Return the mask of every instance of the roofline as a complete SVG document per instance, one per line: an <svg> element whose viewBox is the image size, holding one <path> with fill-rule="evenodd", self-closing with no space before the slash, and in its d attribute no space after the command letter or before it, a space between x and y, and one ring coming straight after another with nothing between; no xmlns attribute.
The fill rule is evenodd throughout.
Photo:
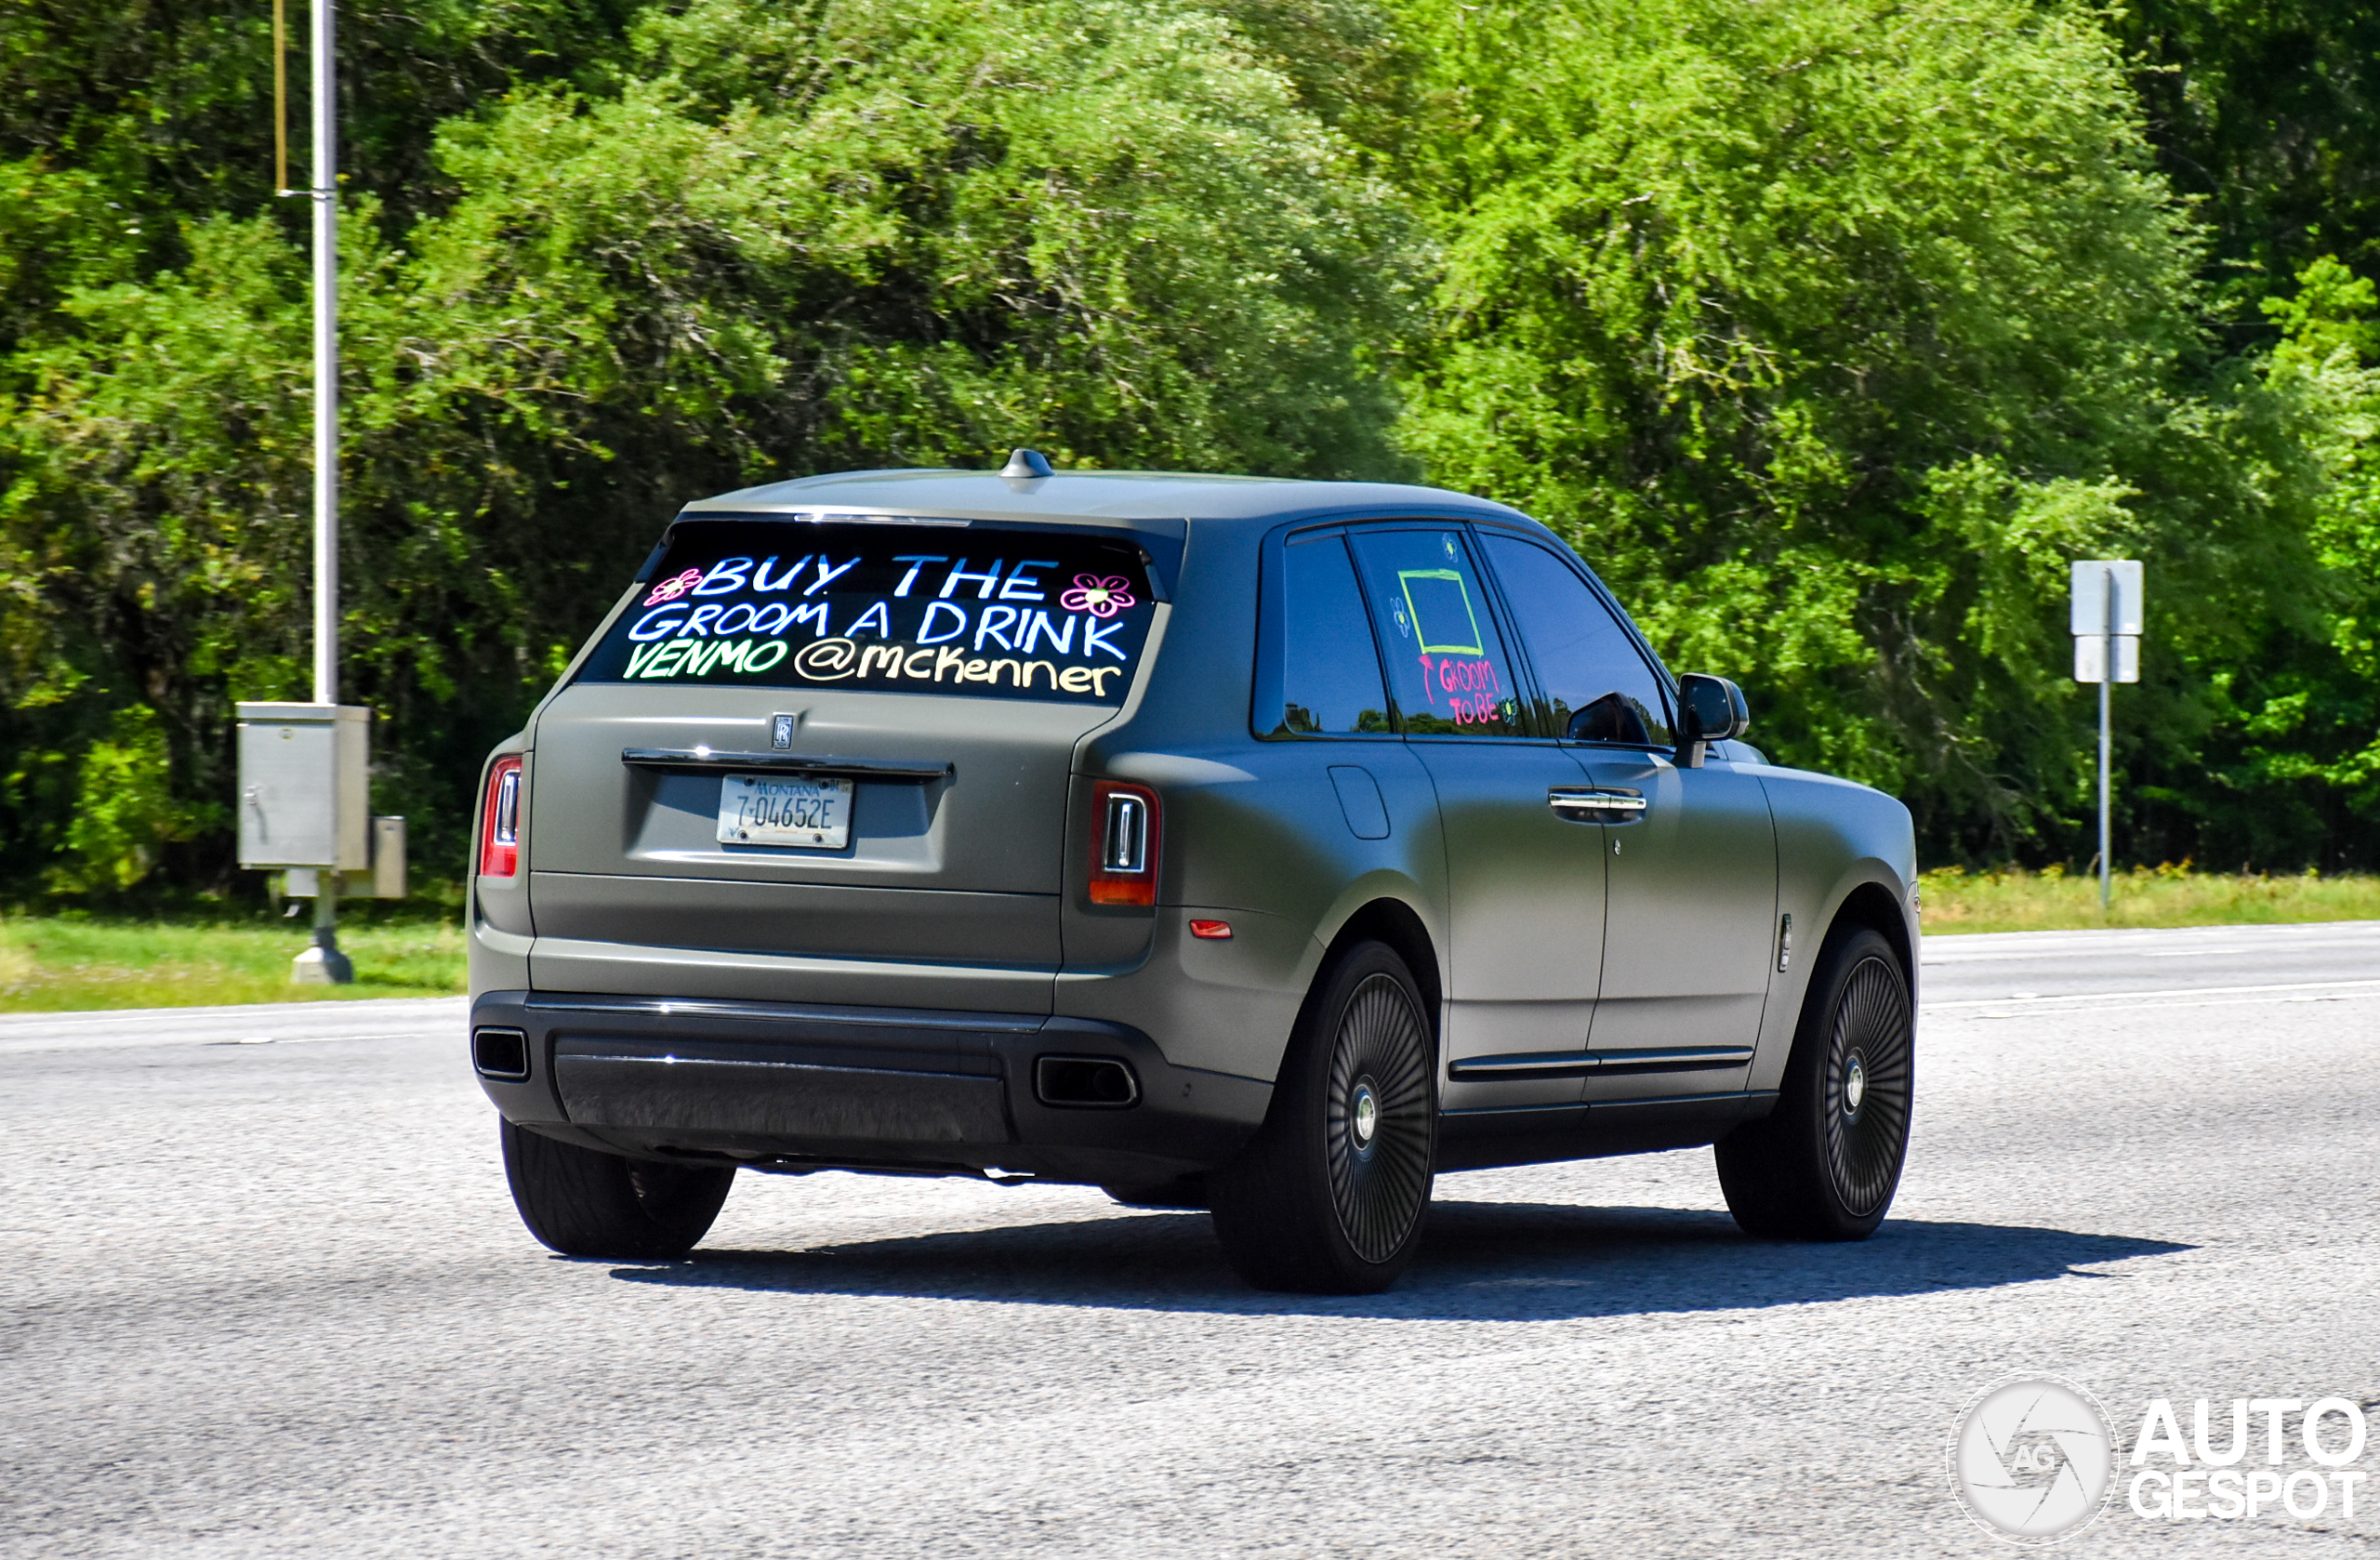
<svg viewBox="0 0 2380 1560"><path fill-rule="evenodd" d="M1394 483L1348 483L1175 473L1065 472L1053 479L1011 479L972 470L902 469L889 471L839 473L750 488L686 502L674 518L796 518L817 522L947 521L1048 524L1131 530L1182 538L1189 521L1271 527L1280 523L1410 516L1416 518L1498 518L1534 527L1541 523L1523 511L1497 501L1445 489ZM1221 482L1283 488L1280 507L1232 515L1200 514L1195 503L1172 509L1160 495L1140 495L1108 511L1033 508L1031 498L1043 483L1074 477L1110 477L1156 485L1176 476L1200 485ZM827 499L833 484L847 477L911 475L921 477L995 477L1016 493L1017 506L991 508L979 504L916 503L849 494Z"/></svg>

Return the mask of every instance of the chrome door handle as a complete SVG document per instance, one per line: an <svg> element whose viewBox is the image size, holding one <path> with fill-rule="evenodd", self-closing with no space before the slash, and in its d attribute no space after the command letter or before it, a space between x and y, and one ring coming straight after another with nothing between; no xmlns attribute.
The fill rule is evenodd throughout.
<svg viewBox="0 0 2380 1560"><path fill-rule="evenodd" d="M1642 815L1647 803L1640 792L1622 788L1577 787L1558 787L1548 789L1547 803L1558 815L1572 821L1603 823L1631 821Z"/></svg>

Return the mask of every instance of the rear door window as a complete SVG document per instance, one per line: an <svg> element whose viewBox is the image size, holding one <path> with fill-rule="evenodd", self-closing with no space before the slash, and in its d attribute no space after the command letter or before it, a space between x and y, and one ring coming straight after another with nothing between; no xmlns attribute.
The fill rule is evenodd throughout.
<svg viewBox="0 0 2380 1560"><path fill-rule="evenodd" d="M1302 734L1365 734L1392 733L1393 727L1372 630L1343 538L1336 534L1291 540L1285 549L1283 704L1277 730Z"/></svg>
<svg viewBox="0 0 2380 1560"><path fill-rule="evenodd" d="M730 520L681 522L657 568L584 665L577 681L857 689L1118 705L1132 682L1155 609L1141 549L1117 538L963 525L850 524Z"/></svg>
<svg viewBox="0 0 2380 1560"><path fill-rule="evenodd" d="M1481 538L1516 623L1516 628L1549 707L1547 724L1552 731L1572 740L1641 747L1668 747L1671 741L1667 699L1662 685L1632 638L1578 573L1542 545L1521 538L1488 532Z"/></svg>
<svg viewBox="0 0 2380 1560"><path fill-rule="evenodd" d="M1350 535L1379 627L1391 687L1408 735L1524 735L1520 694L1485 592L1461 531L1453 527L1366 530Z"/></svg>

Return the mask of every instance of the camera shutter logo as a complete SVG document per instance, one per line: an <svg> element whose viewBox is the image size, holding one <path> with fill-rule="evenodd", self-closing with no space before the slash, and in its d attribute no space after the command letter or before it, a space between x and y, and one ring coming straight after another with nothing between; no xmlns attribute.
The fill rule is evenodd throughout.
<svg viewBox="0 0 2380 1560"><path fill-rule="evenodd" d="M2077 1532L2101 1513L2112 1483L2116 1442L2105 1411L2086 1390L2057 1378L2033 1377L2003 1381L1977 1393L1955 1423L1947 1454L1952 1487L1967 1514L1993 1535L2019 1543L2046 1544Z"/></svg>

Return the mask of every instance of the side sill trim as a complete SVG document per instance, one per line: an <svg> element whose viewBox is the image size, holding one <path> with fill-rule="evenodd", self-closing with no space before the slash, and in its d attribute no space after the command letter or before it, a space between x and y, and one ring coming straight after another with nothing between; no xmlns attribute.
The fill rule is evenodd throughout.
<svg viewBox="0 0 2380 1560"><path fill-rule="evenodd" d="M1752 1047L1690 1047L1594 1051L1512 1053L1457 1059L1448 1064L1448 1077L1458 1080L1480 1078L1526 1078L1731 1068L1748 1064L1754 1054Z"/></svg>
<svg viewBox="0 0 2380 1560"><path fill-rule="evenodd" d="M1514 1053L1459 1058L1449 1064L1448 1071L1451 1079L1553 1077L1583 1076L1597 1070L1600 1060L1592 1052L1581 1051Z"/></svg>
<svg viewBox="0 0 2380 1560"><path fill-rule="evenodd" d="M1749 1064L1754 1055L1753 1047L1691 1047L1687 1048L1610 1051L1596 1052L1600 1065L1595 1069L1599 1075L1732 1068Z"/></svg>

